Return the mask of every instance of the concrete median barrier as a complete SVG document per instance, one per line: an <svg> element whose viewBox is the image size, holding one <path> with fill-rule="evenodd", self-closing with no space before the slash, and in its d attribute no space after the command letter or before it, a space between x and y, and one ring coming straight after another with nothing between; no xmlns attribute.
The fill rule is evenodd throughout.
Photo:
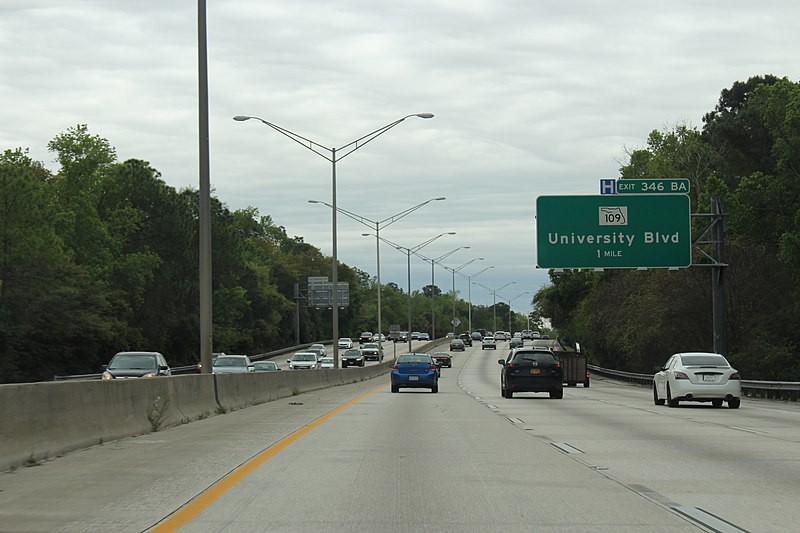
<svg viewBox="0 0 800 533"><path fill-rule="evenodd" d="M222 375L182 375L165 378L100 381L72 381L0 385L0 472L35 463L70 452L126 437L143 434L225 412L320 389L368 380L389 372L395 362L389 360L383 363L354 368L307 371L288 371Z"/></svg>
<svg viewBox="0 0 800 533"><path fill-rule="evenodd" d="M202 413L215 411L213 384L202 376L178 376L172 378L40 383L0 385L0 471L38 462L69 452L129 436L141 434L201 417Z"/></svg>

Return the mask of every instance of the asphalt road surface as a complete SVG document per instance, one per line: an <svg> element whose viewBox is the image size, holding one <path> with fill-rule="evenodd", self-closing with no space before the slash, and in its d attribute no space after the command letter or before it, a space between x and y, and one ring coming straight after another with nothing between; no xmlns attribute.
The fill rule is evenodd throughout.
<svg viewBox="0 0 800 533"><path fill-rule="evenodd" d="M0 532L80 531L293 532L565 532L797 531L800 515L800 410L796 404L745 400L739 410L716 409L707 404L654 407L649 388L593 378L591 388L566 388L563 400L550 399L546 394L518 394L512 399L500 398L498 358L504 356L505 342L495 351L475 347L454 354L454 368L443 370L438 394L408 388L391 395L388 375L370 381L308 393L145 435L101 445L0 476Z"/></svg>

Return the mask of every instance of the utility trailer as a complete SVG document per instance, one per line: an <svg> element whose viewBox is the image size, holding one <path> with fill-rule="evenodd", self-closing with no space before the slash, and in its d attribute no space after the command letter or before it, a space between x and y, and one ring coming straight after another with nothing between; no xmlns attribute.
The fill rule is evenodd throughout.
<svg viewBox="0 0 800 533"><path fill-rule="evenodd" d="M554 355L558 359L562 366L563 372L563 382L572 388L581 382L585 388L590 386L590 377L588 373L586 356L578 352L564 351L553 351Z"/></svg>

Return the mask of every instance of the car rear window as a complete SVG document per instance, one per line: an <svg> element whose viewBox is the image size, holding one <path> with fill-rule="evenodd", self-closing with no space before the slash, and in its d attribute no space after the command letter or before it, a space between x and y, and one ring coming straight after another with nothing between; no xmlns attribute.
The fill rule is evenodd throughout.
<svg viewBox="0 0 800 533"><path fill-rule="evenodd" d="M704 366L708 365L715 366L730 366L723 356L719 355L704 355L685 355L681 356L682 363L687 366Z"/></svg>
<svg viewBox="0 0 800 533"><path fill-rule="evenodd" d="M397 360L398 363L430 363L431 361L430 356L424 355L409 354L407 355L400 355Z"/></svg>
<svg viewBox="0 0 800 533"><path fill-rule="evenodd" d="M555 358L551 353L545 352L517 352L514 356L511 362L515 364L530 363L535 362L539 364L552 364L556 362Z"/></svg>

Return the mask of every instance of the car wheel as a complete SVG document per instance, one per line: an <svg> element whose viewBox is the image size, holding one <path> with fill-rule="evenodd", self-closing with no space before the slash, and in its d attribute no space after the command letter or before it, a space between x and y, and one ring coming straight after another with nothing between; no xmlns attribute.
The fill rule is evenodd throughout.
<svg viewBox="0 0 800 533"><path fill-rule="evenodd" d="M431 392L434 393L438 393L438 385L435 385L431 387Z"/></svg>
<svg viewBox="0 0 800 533"><path fill-rule="evenodd" d="M740 398L733 398L730 400L728 400L728 408L733 409L738 409L740 406L741 401Z"/></svg>
<svg viewBox="0 0 800 533"><path fill-rule="evenodd" d="M362 361L360 365L362 367L366 366L365 365L365 361Z"/></svg>
<svg viewBox="0 0 800 533"><path fill-rule="evenodd" d="M655 405L663 405L665 404L665 400L658 397L657 389L655 383L653 386L653 400Z"/></svg>
<svg viewBox="0 0 800 533"><path fill-rule="evenodd" d="M712 403L713 407L717 408L722 407L723 403L723 400L721 399L713 399L711 403Z"/></svg>
<svg viewBox="0 0 800 533"><path fill-rule="evenodd" d="M559 389L554 391L550 391L549 394L550 398L555 399L562 399L563 397L563 389Z"/></svg>
<svg viewBox="0 0 800 533"><path fill-rule="evenodd" d="M590 385L590 380L587 378L584 383L584 388L588 388Z"/></svg>
<svg viewBox="0 0 800 533"><path fill-rule="evenodd" d="M667 405L674 408L679 406L679 400L675 399L672 398L670 388L668 383L667 386L666 390L667 396Z"/></svg>
<svg viewBox="0 0 800 533"><path fill-rule="evenodd" d="M392 385L391 388L391 392L394 393L398 393L399 391L399 387L395 385Z"/></svg>

